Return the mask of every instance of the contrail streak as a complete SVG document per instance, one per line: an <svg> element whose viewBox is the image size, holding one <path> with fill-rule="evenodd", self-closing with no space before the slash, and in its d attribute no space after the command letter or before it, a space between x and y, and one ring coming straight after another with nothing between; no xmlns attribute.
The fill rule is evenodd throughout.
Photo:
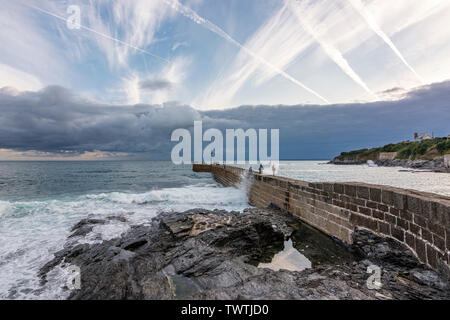
<svg viewBox="0 0 450 320"><path fill-rule="evenodd" d="M301 87L310 93L314 95L323 101L329 104L330 102L325 98L320 95L316 92L305 85L282 70L256 54L252 51L244 46L240 43L234 39L223 30L219 27L208 20L201 17L194 11L180 3L176 0L164 0L165 3L178 12L196 23L203 26L212 32L218 35L229 42L235 45L244 51L255 60L264 65L295 84Z"/></svg>
<svg viewBox="0 0 450 320"><path fill-rule="evenodd" d="M415 71L413 67L409 64L395 45L387 35L380 27L371 14L360 0L348 0L355 9L361 15L372 30L381 38L385 41L385 42L394 52L411 72L413 72L419 81L423 84L425 83L424 79Z"/></svg>
<svg viewBox="0 0 450 320"><path fill-rule="evenodd" d="M164 58L159 56L140 48L123 41L112 37L106 34L97 31L91 28L84 26L80 24L75 24L78 26L83 29L91 32L102 37L113 41L120 44L124 45L137 51L162 60L168 63L170 63L170 61ZM23 3L22 4L24 5L31 8L41 12L42 13L52 16L58 19L63 21L67 21L67 19L46 10L29 4Z"/></svg>
<svg viewBox="0 0 450 320"><path fill-rule="evenodd" d="M367 85L353 69L340 51L333 45L324 40L315 31L308 23L306 18L300 11L298 5L293 2L289 0L286 2L293 11L296 16L298 21L301 25L319 44L327 54L342 70L346 74L356 83L361 86L364 90L373 96L378 99L379 98Z"/></svg>

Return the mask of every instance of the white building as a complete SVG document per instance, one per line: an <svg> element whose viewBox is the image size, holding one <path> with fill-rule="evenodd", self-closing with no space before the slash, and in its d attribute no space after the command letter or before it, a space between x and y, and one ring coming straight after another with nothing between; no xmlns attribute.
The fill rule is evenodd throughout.
<svg viewBox="0 0 450 320"><path fill-rule="evenodd" d="M432 137L429 133L415 133L414 136L414 140L417 141L429 140L433 138Z"/></svg>

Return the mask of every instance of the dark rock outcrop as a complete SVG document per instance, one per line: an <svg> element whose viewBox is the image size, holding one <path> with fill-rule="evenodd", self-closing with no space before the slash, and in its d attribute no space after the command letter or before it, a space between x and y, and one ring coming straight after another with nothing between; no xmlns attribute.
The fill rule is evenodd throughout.
<svg viewBox="0 0 450 320"><path fill-rule="evenodd" d="M396 167L402 167L414 169L429 170L437 172L450 172L449 168L445 168L444 160L441 156L440 158L436 158L432 160L406 160L402 159L386 160L376 160L373 162L379 166Z"/></svg>
<svg viewBox="0 0 450 320"><path fill-rule="evenodd" d="M341 159L335 158L329 162L329 164L344 165L359 165L367 163L367 160L346 159Z"/></svg>
<svg viewBox="0 0 450 320"><path fill-rule="evenodd" d="M375 164L379 166L394 167L401 167L413 169L427 170L437 172L445 172L449 173L450 169L445 167L444 161L443 157L438 157L431 160L409 160L405 159L383 160L378 160L376 159L372 160ZM336 157L336 158L329 162L329 164L342 165L357 165L366 164L368 160L346 159L340 159Z"/></svg>
<svg viewBox="0 0 450 320"><path fill-rule="evenodd" d="M366 231L360 230L354 233L354 246L347 248L362 259L345 259L335 263L323 262L303 271L274 270L257 268L258 262L269 262L276 253L282 250L284 241L297 230L299 222L295 219L270 210L250 209L241 212L210 211L197 209L181 213L165 213L155 218L150 226L135 226L121 237L95 244L79 244L69 241L64 249L56 254L54 259L41 269L40 275L44 282L47 273L57 265L78 265L81 269L81 289L72 291L68 299L367 299L450 298L448 283L439 278L434 272L424 268L410 252L395 241L379 238ZM381 290L369 290L366 285L368 275L367 267L374 264L382 268ZM72 231L83 230L90 225L88 221L82 221ZM300 242L298 235L294 242ZM97 224L102 222L90 221Z"/></svg>

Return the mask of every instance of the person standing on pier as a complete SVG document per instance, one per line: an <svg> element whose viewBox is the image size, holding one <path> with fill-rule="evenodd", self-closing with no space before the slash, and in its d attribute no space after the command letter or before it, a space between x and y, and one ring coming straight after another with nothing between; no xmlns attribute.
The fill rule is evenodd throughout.
<svg viewBox="0 0 450 320"><path fill-rule="evenodd" d="M264 168L262 164L260 164L259 169L259 174L262 174Z"/></svg>

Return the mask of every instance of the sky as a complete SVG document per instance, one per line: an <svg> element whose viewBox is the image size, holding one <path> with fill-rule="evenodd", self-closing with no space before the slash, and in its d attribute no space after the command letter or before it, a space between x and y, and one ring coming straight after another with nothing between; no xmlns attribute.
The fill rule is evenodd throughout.
<svg viewBox="0 0 450 320"><path fill-rule="evenodd" d="M177 127L191 128L194 120L203 120L207 126L221 128L280 128L280 157L287 159L327 159L343 151L409 139L414 132L422 131L444 136L449 135L450 23L450 0L136 0L74 0L70 1L0 0L0 160L17 159L168 159L170 155L170 133Z"/></svg>

